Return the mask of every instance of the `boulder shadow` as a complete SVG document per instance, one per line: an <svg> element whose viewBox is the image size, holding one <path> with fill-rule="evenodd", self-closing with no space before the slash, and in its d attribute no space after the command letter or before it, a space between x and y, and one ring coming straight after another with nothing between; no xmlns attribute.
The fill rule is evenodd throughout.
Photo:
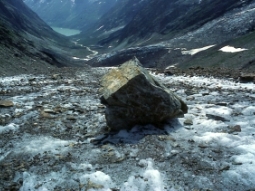
<svg viewBox="0 0 255 191"><path fill-rule="evenodd" d="M177 129L183 127L179 121L178 119L172 119L165 122L167 123L162 124L160 128L150 124L146 125L137 125L132 128L129 130L125 129L118 131L110 131L106 133L96 136L93 140L92 138L91 143L95 145L114 144L114 145L121 144L135 144L139 143L142 139L148 135L168 135L172 132L173 132Z"/></svg>

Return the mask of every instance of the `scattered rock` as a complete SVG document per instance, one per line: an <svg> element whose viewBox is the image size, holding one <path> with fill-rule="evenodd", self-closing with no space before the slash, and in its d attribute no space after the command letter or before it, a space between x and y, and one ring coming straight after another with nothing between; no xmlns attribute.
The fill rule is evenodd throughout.
<svg viewBox="0 0 255 191"><path fill-rule="evenodd" d="M90 189L97 190L102 189L105 187L103 185L97 184L89 180L87 184L87 186L86 191L89 191Z"/></svg>
<svg viewBox="0 0 255 191"><path fill-rule="evenodd" d="M160 141L171 141L175 142L177 140L175 138L169 135L159 135L158 138Z"/></svg>
<svg viewBox="0 0 255 191"><path fill-rule="evenodd" d="M241 126L240 125L236 125L234 126L230 126L229 129L228 133L230 134L233 133L237 132L241 132Z"/></svg>
<svg viewBox="0 0 255 191"><path fill-rule="evenodd" d="M230 169L230 166L229 165L225 165L221 167L219 171L222 172L222 171L226 171Z"/></svg>
<svg viewBox="0 0 255 191"><path fill-rule="evenodd" d="M156 125L165 121L171 118L181 116L185 113L187 113L187 105L178 97L171 92L152 77L145 69L141 67L140 62L135 58L126 62L117 69L112 70L104 76L102 78L100 82L101 86L100 90L101 96L101 102L106 105L106 114L107 125L113 129L117 130L122 129L128 129L136 125L154 124Z"/></svg>
<svg viewBox="0 0 255 191"><path fill-rule="evenodd" d="M78 119L74 116L72 114L71 116L67 116L66 119L69 120L73 120L73 121Z"/></svg>
<svg viewBox="0 0 255 191"><path fill-rule="evenodd" d="M146 167L147 167L148 164L146 160L143 159L139 161L137 165L143 168Z"/></svg>
<svg viewBox="0 0 255 191"><path fill-rule="evenodd" d="M203 148L203 149L208 147L206 144L202 143L201 142L198 146L198 147Z"/></svg>
<svg viewBox="0 0 255 191"><path fill-rule="evenodd" d="M1 115L0 113L0 125L2 125L6 124L11 120L11 116L8 114Z"/></svg>
<svg viewBox="0 0 255 191"><path fill-rule="evenodd" d="M244 163L240 162L234 161L231 163L234 165L242 165Z"/></svg>
<svg viewBox="0 0 255 191"><path fill-rule="evenodd" d="M44 109L43 112L45 113L56 114L56 111L55 111L51 109Z"/></svg>
<svg viewBox="0 0 255 191"><path fill-rule="evenodd" d="M184 121L184 125L193 125L193 120L191 119L187 119Z"/></svg>
<svg viewBox="0 0 255 191"><path fill-rule="evenodd" d="M176 68L175 66L168 66L166 69L165 67L164 74L165 75L169 76L174 75Z"/></svg>
<svg viewBox="0 0 255 191"><path fill-rule="evenodd" d="M251 82L255 83L255 74L253 73L241 73L239 77L239 81L242 83L246 83Z"/></svg>
<svg viewBox="0 0 255 191"><path fill-rule="evenodd" d="M185 89L185 94L188 96L192 95L197 94L199 93L197 89L187 89L186 91Z"/></svg>
<svg viewBox="0 0 255 191"><path fill-rule="evenodd" d="M193 96L189 96L185 99L189 101L195 100L195 97Z"/></svg>
<svg viewBox="0 0 255 191"><path fill-rule="evenodd" d="M13 107L14 105L14 103L12 101L8 100L0 100L0 107Z"/></svg>
<svg viewBox="0 0 255 191"><path fill-rule="evenodd" d="M216 103L215 105L222 106L227 106L229 104L225 102L218 102L220 103Z"/></svg>
<svg viewBox="0 0 255 191"><path fill-rule="evenodd" d="M203 94L202 92L202 96L207 96L211 94L208 92L204 92Z"/></svg>
<svg viewBox="0 0 255 191"><path fill-rule="evenodd" d="M47 113L43 111L40 113L40 116L43 118L45 118L51 119L56 118L54 116L49 113Z"/></svg>
<svg viewBox="0 0 255 191"><path fill-rule="evenodd" d="M180 151L176 150L171 150L171 154L174 155L176 155L180 153Z"/></svg>
<svg viewBox="0 0 255 191"><path fill-rule="evenodd" d="M62 78L63 77L59 74L53 74L52 77L53 80L58 80Z"/></svg>
<svg viewBox="0 0 255 191"><path fill-rule="evenodd" d="M216 120L219 121L228 122L231 121L223 116L220 116L213 114L206 114L206 117L210 119Z"/></svg>

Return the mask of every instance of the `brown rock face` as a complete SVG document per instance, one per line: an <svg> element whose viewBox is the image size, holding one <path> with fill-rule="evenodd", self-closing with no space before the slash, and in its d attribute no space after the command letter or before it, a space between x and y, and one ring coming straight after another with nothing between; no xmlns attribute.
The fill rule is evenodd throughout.
<svg viewBox="0 0 255 191"><path fill-rule="evenodd" d="M241 73L240 77L239 75L240 82L244 83L248 82L252 82L255 83L255 73Z"/></svg>
<svg viewBox="0 0 255 191"><path fill-rule="evenodd" d="M187 113L187 106L182 100L153 78L148 72L148 71L141 67L140 62L135 58L126 62L116 69L112 70L104 76L102 78L100 82L101 86L100 92L102 96L101 99L102 103L106 105L106 113L105 113L108 126L115 130L132 128L135 125L154 124L156 125L170 119Z"/></svg>
<svg viewBox="0 0 255 191"><path fill-rule="evenodd" d="M14 106L14 103L12 101L8 100L0 100L0 107L10 107Z"/></svg>

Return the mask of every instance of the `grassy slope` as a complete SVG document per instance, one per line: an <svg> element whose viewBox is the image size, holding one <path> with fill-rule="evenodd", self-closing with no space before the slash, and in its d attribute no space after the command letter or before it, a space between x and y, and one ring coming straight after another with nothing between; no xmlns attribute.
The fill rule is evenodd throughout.
<svg viewBox="0 0 255 191"><path fill-rule="evenodd" d="M185 69L186 69L190 67L196 67L196 66L213 68L217 67L234 68L242 70L251 70L255 71L255 32L251 33L243 36L232 40L221 45L216 46L205 51L199 53L193 56L188 60L183 63L183 64L178 67ZM237 48L244 48L248 49L248 50L241 52L233 53L229 53L218 51L223 47L228 45Z"/></svg>

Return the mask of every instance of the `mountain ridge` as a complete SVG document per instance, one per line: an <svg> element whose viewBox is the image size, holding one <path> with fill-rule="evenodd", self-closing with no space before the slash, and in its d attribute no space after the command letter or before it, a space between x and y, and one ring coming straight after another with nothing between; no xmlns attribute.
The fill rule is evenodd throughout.
<svg viewBox="0 0 255 191"><path fill-rule="evenodd" d="M11 0L0 0L0 40L1 69L0 73L3 75L12 75L22 73L37 72L41 71L45 72L49 69L57 67L81 65L76 62L71 59L70 52L75 51L70 49L84 49L83 52L88 52L85 48L77 46L66 37L59 34L54 31L21 1Z"/></svg>
<svg viewBox="0 0 255 191"><path fill-rule="evenodd" d="M254 69L253 62L254 58L252 52L255 49L253 45L246 46L253 37L255 26L255 0L249 0L241 1L233 0L226 2L208 0L206 1L199 1L193 0L185 1L175 0L170 2L161 0L157 1L153 0L133 1L135 0L125 0L121 1L117 1L115 5L97 21L90 25L90 28L85 28L81 34L68 38L60 35L56 33L33 13L29 10L25 10L23 13L30 16L18 15L17 8L25 6L16 4L16 9L10 8L11 15L3 17L1 30L3 42L1 43L8 47L12 42L16 49L27 51L28 61L32 60L28 56L36 58L35 60L42 61L57 66L82 66L86 64L93 66L116 66L135 56L147 67L154 67L161 70L170 66L177 66L184 70L188 70L194 66L205 67L209 68L206 58L213 58L210 66L225 67L223 66L232 67L237 71L249 68ZM229 54L219 52L219 49L226 45L231 45L239 48L246 48L247 51ZM186 54L182 52L214 45L214 47L194 55ZM8 17L13 18L8 26L13 26L17 29L9 29L3 26L9 22L4 22ZM35 24L31 24L30 18L37 17ZM21 20L17 26L14 21L16 17ZM237 55L246 58L232 60ZM16 1L10 1L2 0L1 2L9 3L13 3ZM236 60L240 60L238 64L230 64ZM211 56L212 55L218 55L218 60ZM23 53L13 53L13 55L23 55ZM20 33L23 26L25 28L24 32ZM251 38L245 37L250 34ZM75 41L76 45L70 41ZM87 57L90 53L92 56ZM24 42L20 39L24 38ZM243 40L244 43L239 43Z"/></svg>
<svg viewBox="0 0 255 191"><path fill-rule="evenodd" d="M64 0L66 1L58 0L43 0L45 1L37 0L22 0L34 11L48 24L55 27L59 27L77 29L85 29L107 11L115 4L116 0L104 0L100 1L94 0L95 1L89 0Z"/></svg>
<svg viewBox="0 0 255 191"><path fill-rule="evenodd" d="M123 42L127 44L127 45L131 44L131 46L137 44L137 41L143 43L144 39L154 38L153 36L154 34L156 38L160 37L165 38L166 35L168 39L177 37L200 28L205 24L212 21L230 11L250 4L254 0L242 1L233 0L229 1L222 1L218 0L212 1L213 0L197 2L199 1L177 1L151 0L145 2L145 4L130 21L121 30L114 33L105 38L98 42L98 43L102 45L107 44L111 44L118 45ZM124 9L128 9L127 5ZM253 22L253 28L255 24ZM114 43L116 41L119 43Z"/></svg>

